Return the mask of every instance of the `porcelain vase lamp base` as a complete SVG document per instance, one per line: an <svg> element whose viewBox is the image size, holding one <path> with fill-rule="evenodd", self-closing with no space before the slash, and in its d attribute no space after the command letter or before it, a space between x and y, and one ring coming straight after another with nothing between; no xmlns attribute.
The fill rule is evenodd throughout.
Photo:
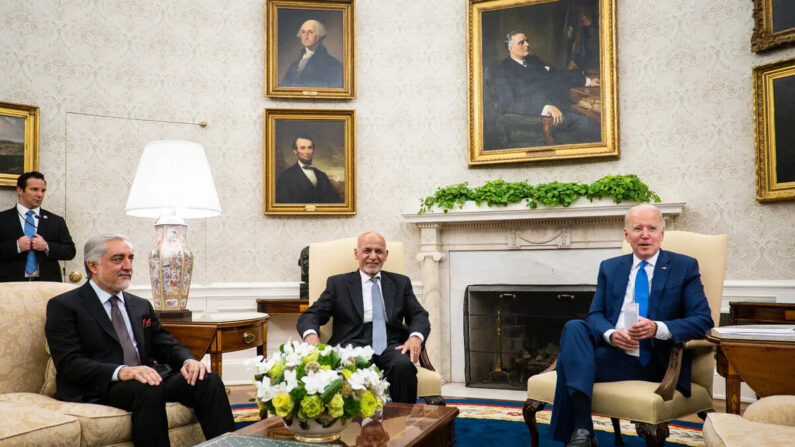
<svg viewBox="0 0 795 447"><path fill-rule="evenodd" d="M193 256L188 247L186 239L186 224L180 219L176 221L162 218L155 224L156 234L156 247L149 255L149 265L154 307L158 312L161 319L176 320L191 320L191 311L187 309L188 298L193 267Z"/></svg>

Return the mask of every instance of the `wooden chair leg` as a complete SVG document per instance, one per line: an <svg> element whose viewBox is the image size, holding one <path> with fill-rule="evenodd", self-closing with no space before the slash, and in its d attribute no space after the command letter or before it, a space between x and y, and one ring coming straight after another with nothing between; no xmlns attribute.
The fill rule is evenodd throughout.
<svg viewBox="0 0 795 447"><path fill-rule="evenodd" d="M612 423L614 432L614 443L616 446L620 446L624 445L624 443L621 432L620 419L618 418L611 418Z"/></svg>
<svg viewBox="0 0 795 447"><path fill-rule="evenodd" d="M531 437L531 447L539 447L539 433L536 418L536 413L544 408L546 404L543 402L531 399L527 399L523 406L523 416Z"/></svg>
<svg viewBox="0 0 795 447"><path fill-rule="evenodd" d="M704 421L709 413L714 413L716 409L712 408L697 413L698 417L702 419Z"/></svg>
<svg viewBox="0 0 795 447"><path fill-rule="evenodd" d="M446 403L442 396L438 395L434 395L436 396L427 396L423 397L424 400L427 405L439 405L444 406L447 404Z"/></svg>
<svg viewBox="0 0 795 447"><path fill-rule="evenodd" d="M636 427L637 434L646 440L647 447L663 447L665 443L665 439L669 436L669 429L667 423L651 424L640 422L635 422L633 421Z"/></svg>

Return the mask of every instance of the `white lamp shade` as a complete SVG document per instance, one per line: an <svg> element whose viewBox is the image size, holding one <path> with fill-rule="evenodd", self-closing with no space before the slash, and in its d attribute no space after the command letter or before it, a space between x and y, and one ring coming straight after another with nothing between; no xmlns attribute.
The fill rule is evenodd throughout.
<svg viewBox="0 0 795 447"><path fill-rule="evenodd" d="M203 218L220 215L221 209L213 179L203 145L194 142L175 140L157 140L147 144L141 157L125 208L126 214L133 216L157 218L164 215L173 214L181 218Z"/></svg>

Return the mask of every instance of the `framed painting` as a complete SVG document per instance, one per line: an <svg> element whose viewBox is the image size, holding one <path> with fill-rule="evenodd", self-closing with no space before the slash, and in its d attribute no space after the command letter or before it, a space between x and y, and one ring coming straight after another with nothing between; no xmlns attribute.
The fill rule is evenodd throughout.
<svg viewBox="0 0 795 447"><path fill-rule="evenodd" d="M784 46L792 46L795 42L795 3L791 0L754 0L754 28L751 40L752 50L756 52L761 52Z"/></svg>
<svg viewBox="0 0 795 447"><path fill-rule="evenodd" d="M486 164L619 156L616 49L616 0L469 0L468 11L469 144L468 159L469 166Z"/></svg>
<svg viewBox="0 0 795 447"><path fill-rule="evenodd" d="M284 215L330 215L334 214L351 215L356 214L355 145L354 141L355 115L354 110L326 110L264 109L264 170L265 214Z"/></svg>
<svg viewBox="0 0 795 447"><path fill-rule="evenodd" d="M16 186L18 176L25 172L38 170L39 158L39 108L35 106L24 105L0 102L0 186Z"/></svg>
<svg viewBox="0 0 795 447"><path fill-rule="evenodd" d="M266 51L265 72L266 96L273 97L343 99L353 99L355 95L354 34L354 0L307 1L303 0L266 0L266 15L265 45Z"/></svg>
<svg viewBox="0 0 795 447"><path fill-rule="evenodd" d="M795 58L791 58L753 68L754 90L756 165L756 178L757 200L763 202L795 199Z"/></svg>

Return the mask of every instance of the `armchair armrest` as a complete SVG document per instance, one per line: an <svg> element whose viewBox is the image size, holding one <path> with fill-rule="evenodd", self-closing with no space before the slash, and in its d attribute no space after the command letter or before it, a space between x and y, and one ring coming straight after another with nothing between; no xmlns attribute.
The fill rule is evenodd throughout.
<svg viewBox="0 0 795 447"><path fill-rule="evenodd" d="M550 131L553 121L552 117L540 116L534 116L510 113L500 115L496 121L508 131L513 128L523 128L540 127L541 132L547 145L554 145L554 138L551 136Z"/></svg>
<svg viewBox="0 0 795 447"><path fill-rule="evenodd" d="M435 371L435 370L431 363L425 347L423 345L419 358L419 362L422 367L431 371Z"/></svg>
<svg viewBox="0 0 795 447"><path fill-rule="evenodd" d="M661 396L665 402L672 400L681 367L684 345L680 343L673 347L670 354L668 366L665 374L659 386L655 391L655 393Z"/></svg>

